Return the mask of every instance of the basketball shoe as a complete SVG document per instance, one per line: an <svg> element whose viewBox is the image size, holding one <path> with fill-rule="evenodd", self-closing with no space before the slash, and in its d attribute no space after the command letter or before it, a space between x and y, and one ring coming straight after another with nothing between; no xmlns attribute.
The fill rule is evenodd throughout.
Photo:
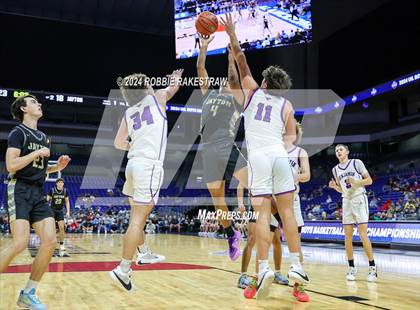
<svg viewBox="0 0 420 310"><path fill-rule="evenodd" d="M142 251L138 247L138 251L136 261L136 265L151 264L160 262L165 260L165 256L153 253L147 246L147 249Z"/></svg>
<svg viewBox="0 0 420 310"><path fill-rule="evenodd" d="M27 293L25 293L24 290L21 290L19 296L17 303L18 306L26 309L37 310L43 310L47 309L45 305L41 303L35 293L35 288L33 288Z"/></svg>
<svg viewBox="0 0 420 310"><path fill-rule="evenodd" d="M309 283L309 279L307 275L300 264L292 264L289 269L288 276L289 279L299 284L305 284Z"/></svg>
<svg viewBox="0 0 420 310"><path fill-rule="evenodd" d="M289 283L288 279L279 272L275 272L275 274L273 282L276 283L286 285L290 284Z"/></svg>
<svg viewBox="0 0 420 310"><path fill-rule="evenodd" d="M376 266L369 266L369 270L367 278L368 283L369 282L376 282L377 278L377 271Z"/></svg>
<svg viewBox="0 0 420 310"><path fill-rule="evenodd" d="M241 236L240 232L235 230L233 236L228 238L229 250L229 256L232 261L233 261L237 260L241 253L240 248L240 242Z"/></svg>
<svg viewBox="0 0 420 310"><path fill-rule="evenodd" d="M274 277L274 273L268 266L265 270L261 271L260 272L258 276L257 289L256 298L259 299L264 299L264 298L268 297L270 290L270 286L272 285Z"/></svg>
<svg viewBox="0 0 420 310"><path fill-rule="evenodd" d="M356 279L357 270L356 267L349 267L346 275L346 279L349 281L355 281Z"/></svg>
<svg viewBox="0 0 420 310"><path fill-rule="evenodd" d="M298 301L303 302L308 302L309 300L310 299L308 294L307 294L303 285L296 283L295 284L292 293L292 294Z"/></svg>
<svg viewBox="0 0 420 310"><path fill-rule="evenodd" d="M250 283L248 276L244 273L245 274L242 274L238 280L237 286L238 288L245 289Z"/></svg>
<svg viewBox="0 0 420 310"><path fill-rule="evenodd" d="M130 269L127 273L123 272L119 265L116 268L109 272L110 277L118 287L122 289L127 292L131 292L135 290L135 286L132 284L131 280L131 276L132 270Z"/></svg>

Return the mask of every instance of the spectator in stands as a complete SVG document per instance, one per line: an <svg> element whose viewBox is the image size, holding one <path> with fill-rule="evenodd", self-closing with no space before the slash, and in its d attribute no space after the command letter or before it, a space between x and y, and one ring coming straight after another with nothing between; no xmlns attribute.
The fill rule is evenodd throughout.
<svg viewBox="0 0 420 310"><path fill-rule="evenodd" d="M329 204L332 202L332 199L330 195L327 195L326 203Z"/></svg>
<svg viewBox="0 0 420 310"><path fill-rule="evenodd" d="M172 232L173 227L174 228L178 230L178 233L180 233L181 226L179 220L175 217L177 216L172 216L174 217L170 220L169 231L170 232Z"/></svg>
<svg viewBox="0 0 420 310"><path fill-rule="evenodd" d="M376 198L375 196L370 200L369 207L373 209L377 209L378 205L378 198Z"/></svg>
<svg viewBox="0 0 420 310"><path fill-rule="evenodd" d="M148 224L147 222L145 230L147 234L155 234L156 232L156 226L152 221L148 221Z"/></svg>
<svg viewBox="0 0 420 310"><path fill-rule="evenodd" d="M327 221L327 214L324 210L323 212L322 210L321 219L325 221L326 219Z"/></svg>
<svg viewBox="0 0 420 310"><path fill-rule="evenodd" d="M388 199L380 208L379 210L381 211L385 211L388 210L389 206L392 204L392 200L390 199Z"/></svg>

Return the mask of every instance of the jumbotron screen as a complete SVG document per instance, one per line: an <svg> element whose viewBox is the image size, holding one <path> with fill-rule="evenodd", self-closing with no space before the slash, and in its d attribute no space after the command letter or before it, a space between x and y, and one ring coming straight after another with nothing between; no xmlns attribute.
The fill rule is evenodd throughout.
<svg viewBox="0 0 420 310"><path fill-rule="evenodd" d="M226 49L229 39L220 22L220 18L230 12L236 22L236 32L242 48L245 51L279 47L296 44L303 44L311 42L312 38L311 5L311 0L292 0L266 1L262 0L244 1L220 0L216 1L202 0L195 1L187 0L175 0L175 23L176 55L177 59L196 57L199 52L200 45L195 26L196 19L200 13L207 11L214 13L219 19L219 26L215 33L215 37L208 47L207 55L226 53Z"/></svg>

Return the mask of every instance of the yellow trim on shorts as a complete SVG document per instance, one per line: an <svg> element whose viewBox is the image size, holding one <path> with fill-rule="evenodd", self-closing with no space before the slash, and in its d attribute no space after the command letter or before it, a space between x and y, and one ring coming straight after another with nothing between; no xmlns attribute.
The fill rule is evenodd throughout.
<svg viewBox="0 0 420 310"><path fill-rule="evenodd" d="M16 211L15 194L14 196L15 192L16 179L12 179L8 181L7 191L8 199L8 209L9 223L10 223L15 220L16 220Z"/></svg>

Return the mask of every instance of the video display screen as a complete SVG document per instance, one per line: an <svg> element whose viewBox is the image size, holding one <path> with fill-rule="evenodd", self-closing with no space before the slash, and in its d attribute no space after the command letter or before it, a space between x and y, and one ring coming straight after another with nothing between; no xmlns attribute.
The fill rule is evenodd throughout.
<svg viewBox="0 0 420 310"><path fill-rule="evenodd" d="M199 54L199 40L195 26L196 19L200 13L207 11L214 13L219 18L230 11L236 23L236 32L242 48L245 51L279 47L296 44L303 44L312 42L311 0L293 0L266 1L262 0L246 1L241 0L233 1L220 0L216 1L202 0L195 1L187 0L175 0L175 24L176 58L180 59L194 57ZM219 27L215 33L215 37L208 48L208 55L225 53L229 39L219 21Z"/></svg>

